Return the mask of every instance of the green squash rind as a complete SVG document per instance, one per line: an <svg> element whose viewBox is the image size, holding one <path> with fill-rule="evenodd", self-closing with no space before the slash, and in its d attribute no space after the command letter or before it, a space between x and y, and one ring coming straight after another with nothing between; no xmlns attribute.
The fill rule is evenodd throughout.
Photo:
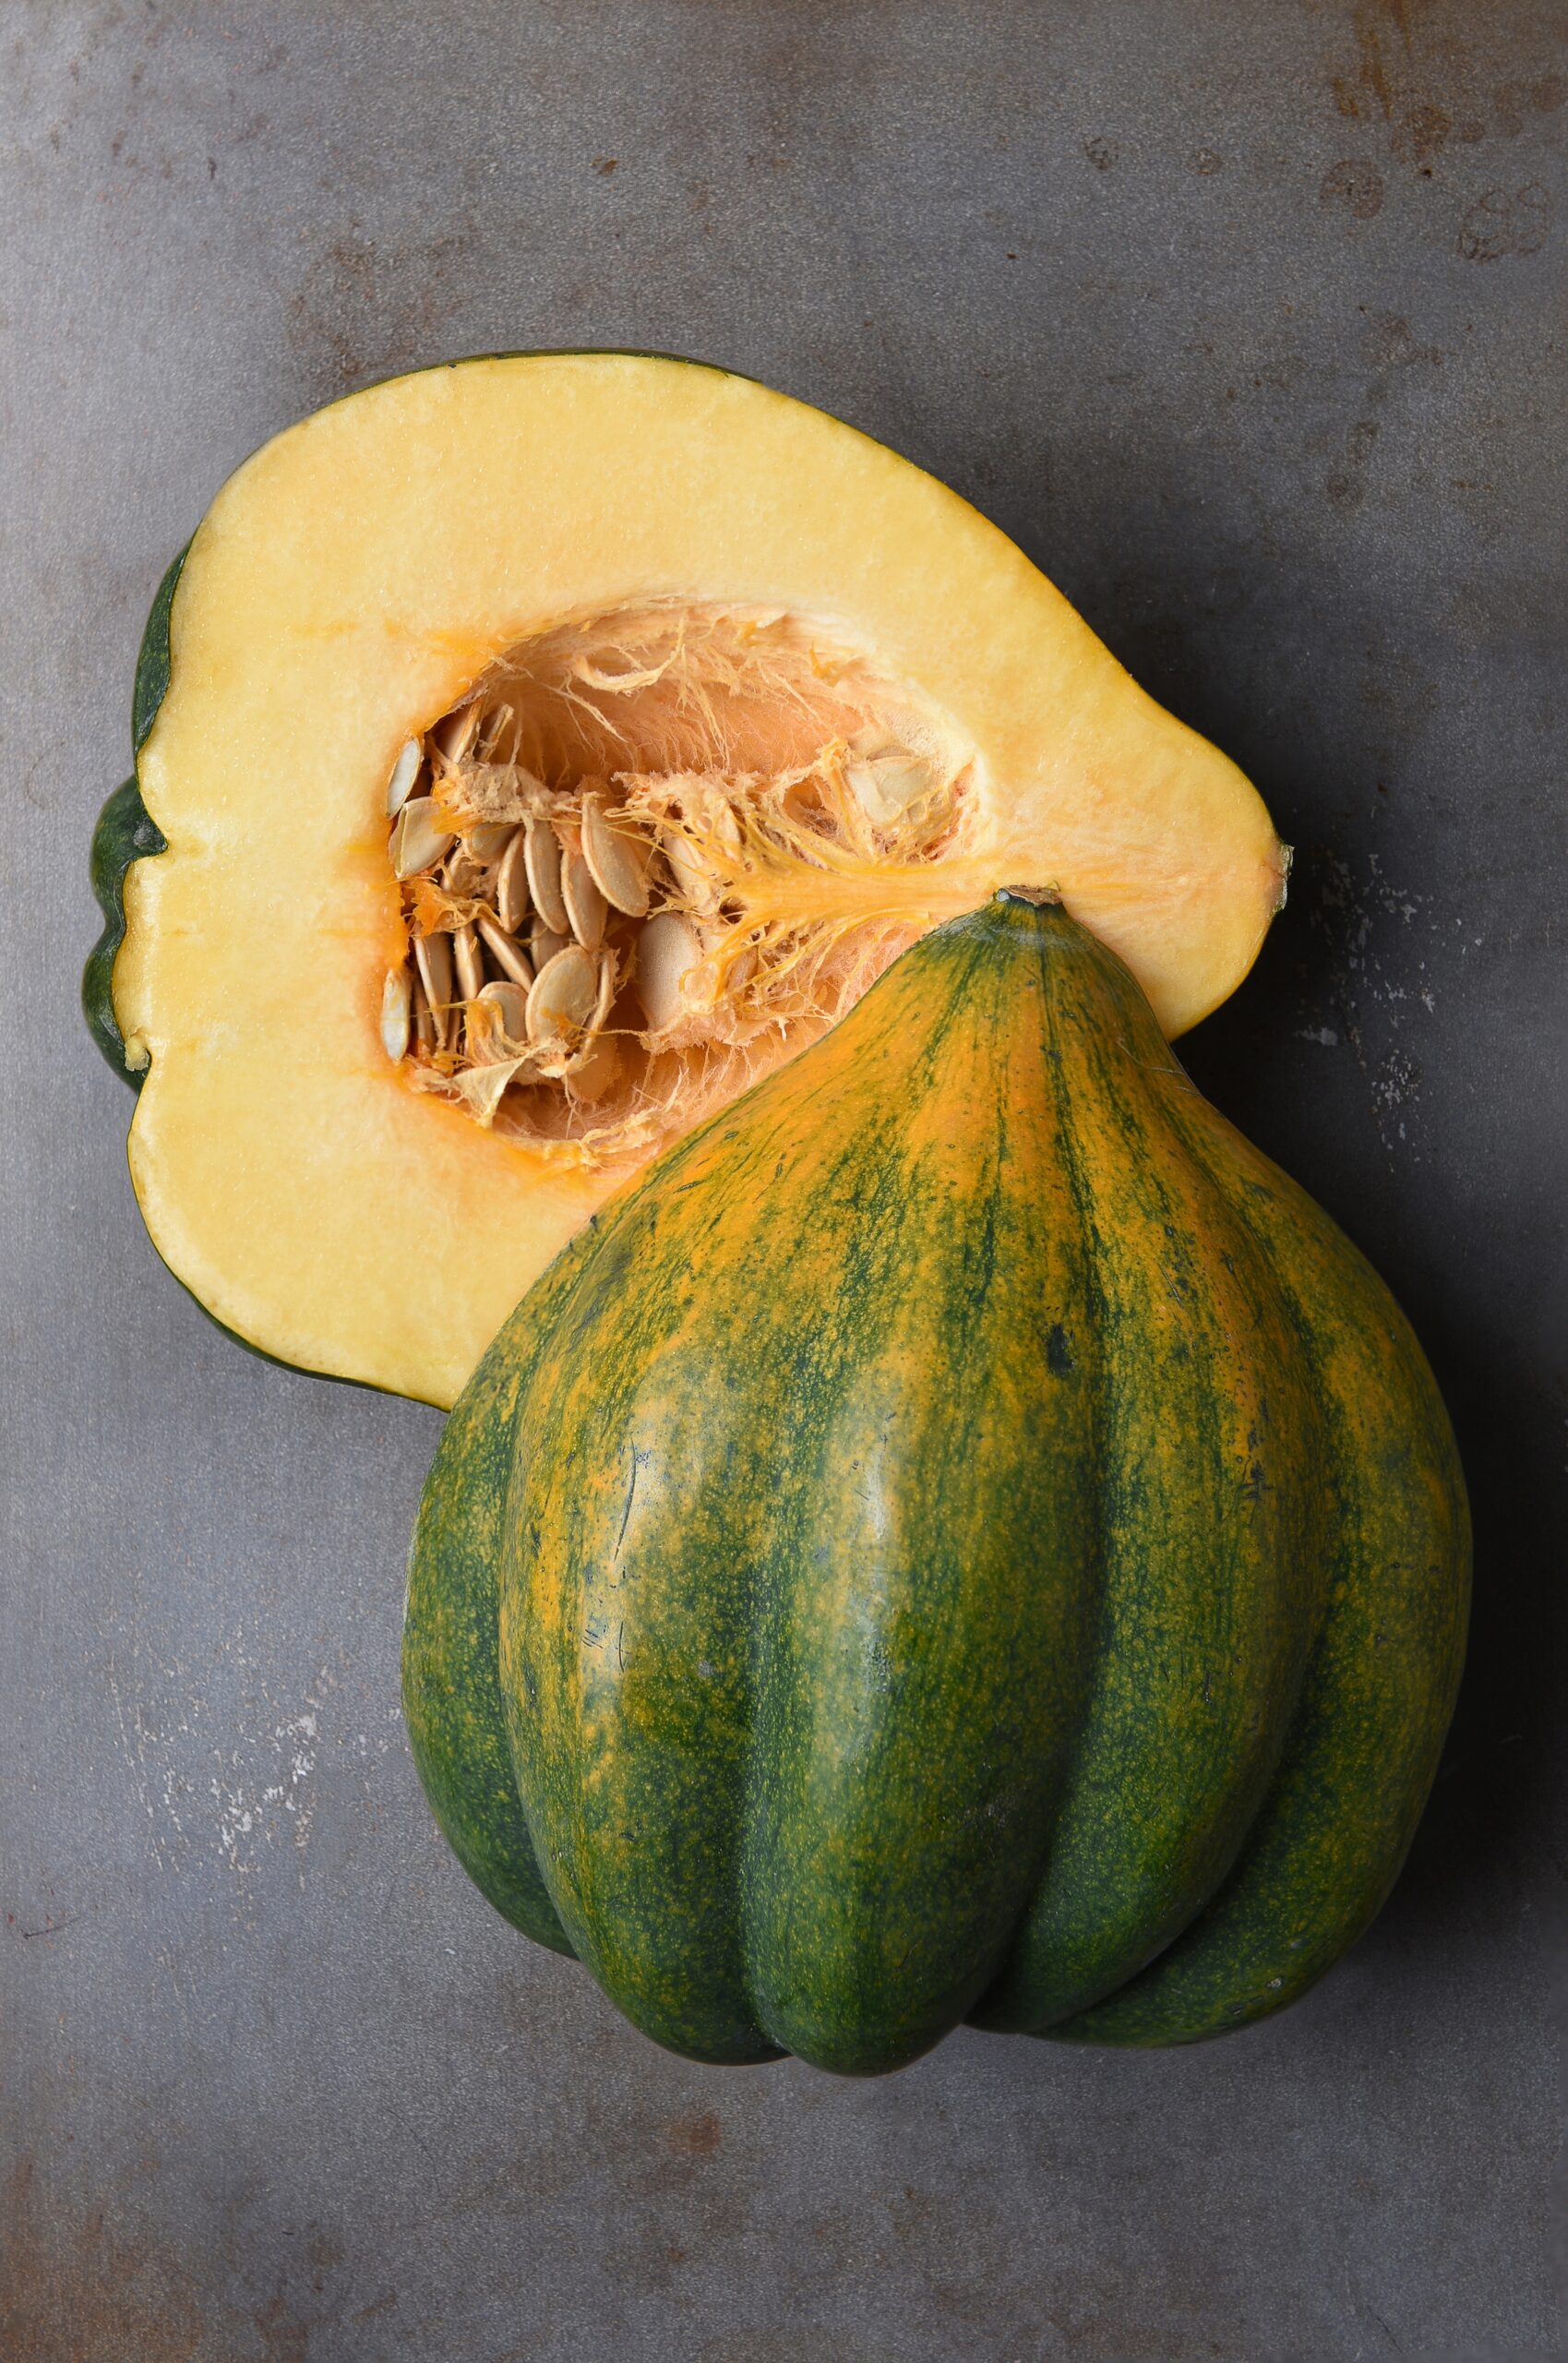
<svg viewBox="0 0 1568 2363"><path fill-rule="evenodd" d="M105 924L85 964L81 986L82 1013L92 1038L115 1073L139 1093L148 1068L130 1065L113 1000L114 966L126 930L124 897L126 875L134 861L166 851L166 842L147 811L134 774L107 798L95 829L90 852L90 883Z"/></svg>
<svg viewBox="0 0 1568 2363"><path fill-rule="evenodd" d="M680 1146L608 1217L592 1266L545 1281L550 1349L518 1407L519 1446L501 1572L503 1684L519 1779L552 1892L581 1956L636 2024L668 2048L713 2063L761 2062L785 2048L841 2073L878 2073L929 2048L976 1997L1015 1912L1020 1845L1032 1841L1071 1735L1073 1696L1088 1642L1089 1603L1048 1553L1027 1602L1011 1577L1016 1555L1069 1529L1089 1548L1093 1516L1079 1444L1089 1400L1084 1373L1065 1365L1047 1395L1024 1404L1005 1505L966 1526L956 1506L959 1474L989 1415L981 1373L1035 1310L1036 1276L1004 1234L1021 1211L999 1173L990 1188L955 1195L938 1155L921 1157L894 1125L869 1156L831 1084L798 1131L770 1133L771 1086ZM843 1280L784 1309L777 1268L729 1272L724 1289L680 1210L712 1157L727 1177L732 1203L791 1207L791 1265ZM854 1572L877 1552L857 1470L905 1422L933 1480L899 1494L886 1595L867 1629L874 1696L901 1701L897 1716L862 1715L853 1697L863 1621ZM888 1306L876 1282L941 1216L962 1235L942 1289ZM539 1624L523 1565L536 1521L557 1533L556 1560L581 1572L581 1602L556 1633ZM948 1405L932 1402L921 1378L978 1284L987 1297ZM585 1657L625 1661L624 1709L571 1714L581 1631ZM919 1128L925 1046L885 1047L889 1103ZM627 1420L637 1442L598 1486L568 1437L618 1433ZM997 1788L998 1732L1012 1735L1014 1773ZM873 991L855 1023L863 1041L884 1006ZM1060 1233L1063 1298L1083 1281Z"/></svg>
<svg viewBox="0 0 1568 2363"><path fill-rule="evenodd" d="M967 1323L1011 1265L1005 1226L1036 1203L987 1185L963 1209L941 1200L941 1125L899 1162L920 1122L921 1059L910 1064L889 978L820 1046L679 1145L599 1217L592 1253L563 1258L492 1349L490 1406L502 1400L493 1365L510 1361L513 1453L497 1581L461 1576L479 1612L474 1666L448 1668L453 1694L482 1690L488 1784L470 1782L466 1807L496 1822L466 1835L492 1888L526 1831L528 1877L542 1877L575 1949L627 2014L660 2043L706 2061L764 2060L784 2047L844 2073L904 2064L966 2012L981 2024L1108 2044L1191 2042L1283 2006L1313 1981L1365 1925L1395 1875L1437 1763L1463 1654L1469 1537L1454 1441L1427 1365L1387 1292L1334 1225L1206 1108L1114 957L1058 916L991 910L928 936L894 972L959 998L986 948L1021 950L1020 930L1038 935L1047 1057L1071 1050L1071 969L1083 986L1079 1014L1118 1049L1146 1103L1122 1150L1136 1177L1142 1124L1184 1170L1193 1212L1140 1178L1150 1277L1179 1301L1211 1188L1229 1211L1216 1234L1239 1292L1175 1325L1215 1356L1224 1333L1245 1319L1282 1234L1300 1256L1295 1283L1279 1293L1288 1332L1261 1356L1265 1376L1288 1354L1271 1421L1257 1403L1223 1447L1251 1461L1247 1493L1263 1498L1283 1471L1310 1526L1314 1487L1335 1497L1358 1534L1313 1572L1280 1553L1266 1577L1252 1643L1226 1601L1150 1623L1132 1546L1121 1611L1086 1534L1071 1545L1084 1595L1051 1600L1031 1534L1082 1527L1064 1493L1053 1509L1024 1460L987 1497L1015 1534L1046 1646L1006 1601L964 1589L993 1539L974 1523L962 1548L965 1455L1008 1369L981 1337L969 1372L953 1366L950 1433L922 1430L917 1461L941 1514L925 1518L918 1485L896 1502L904 1626L857 1586L856 1467L898 1410L885 1383L902 1337L918 1367L963 1364ZM1115 1240L1075 1249L1037 1293L1055 1316L1048 1338L1024 1292L1001 1331L1035 1356L1049 1420L1080 1417ZM1120 1618L1132 1679L1090 1685L1081 1720L1034 1670L1071 1669L1083 1649L1083 1610ZM1054 1807L1004 1781L986 1804L986 1743L999 1705L1060 1737L1000 1749L1027 1782L1065 1745L1069 1772ZM714 1285L712 1227L773 1204L790 1228L781 1253ZM1004 1026L984 1015L966 1037L946 1131L1011 1086L990 1069ZM918 1258L919 1286L878 1280L907 1215L916 1242L945 1216L948 1277ZM867 1124L836 1181L832 1089L854 1043ZM441 1517L421 1523L411 1625L447 1582ZM794 1273L824 1270L821 1318L769 1337ZM884 1672L868 1687L843 1654L854 1620L868 1611ZM845 1534L852 1581L818 1578L802 1546ZM718 1386L678 1342L692 1307L711 1322ZM1345 1306L1359 1340L1344 1370L1313 1298ZM1127 1496L1153 1544L1166 1517L1146 1472ZM460 1498L476 1427L454 1433L442 1481ZM542 1532L558 1576L534 1599ZM1152 1364L1144 1428L1156 1417L1165 1379ZM1270 1643L1270 1579L1290 1630ZM496 1716L510 1728L509 1792ZM849 1331L847 1385L832 1375Z"/></svg>
<svg viewBox="0 0 1568 2363"><path fill-rule="evenodd" d="M187 543L167 568L155 594L138 653L133 689L132 712L133 751L138 757L152 729L170 684L172 663L170 623L173 601L191 544Z"/></svg>
<svg viewBox="0 0 1568 2363"><path fill-rule="evenodd" d="M531 1299L526 1298L485 1358L448 1421L423 1494L410 1553L403 1622L402 1687L404 1717L414 1761L437 1821L465 1870L491 1904L524 1934L558 1953L574 1953L538 1868L515 1781L499 1679L497 1563L512 1458L512 1423L519 1392L532 1373L538 1348Z"/></svg>
<svg viewBox="0 0 1568 2363"><path fill-rule="evenodd" d="M133 862L166 852L168 843L146 810L135 774L111 794L102 810L90 844L90 884L104 920L103 930L85 962L81 990L83 1014L92 1038L115 1073L139 1093L148 1067L131 1065L113 1000L114 966L126 931L125 882ZM168 690L171 672L170 618L174 596L190 544L168 567L155 595L141 641L133 684L132 711L133 756L138 759Z"/></svg>
<svg viewBox="0 0 1568 2363"><path fill-rule="evenodd" d="M1298 1476L1322 1448L1315 1401L1299 1366L1296 1328L1271 1293L1269 1266L1213 1178L1164 1151L1162 1108L1148 1088L1151 1065L1172 1093L1190 1088L1154 1035L1149 1011L1127 970L1086 940L1079 962L1056 964L1047 987L1054 1045L1075 1079L1059 1110L1093 1270L1103 1372L1099 1486L1105 1570L1095 1675L1069 1781L1053 1824L1048 1871L973 2021L999 2031L1038 2032L1121 1985L1191 1920L1225 1875L1244 1840L1282 1750L1323 1603L1325 1534ZM1203 1573L1195 1580L1192 1533L1203 1534Z"/></svg>
<svg viewBox="0 0 1568 2363"><path fill-rule="evenodd" d="M1309 1337L1327 1419L1340 1434L1327 1463L1343 1514L1328 1607L1279 1770L1231 1874L1204 1910L1141 1975L1082 2013L1043 2031L1057 2039L1143 2047L1204 2040L1269 2015L1300 1997L1364 1932L1394 1886L1433 1782L1464 1667L1471 1551L1468 1503L1446 1412L1417 1338L1381 1278L1320 1207L1199 1098L1187 1112L1195 1156L1221 1158L1250 1172L1255 1219L1290 1244L1275 1266Z"/></svg>

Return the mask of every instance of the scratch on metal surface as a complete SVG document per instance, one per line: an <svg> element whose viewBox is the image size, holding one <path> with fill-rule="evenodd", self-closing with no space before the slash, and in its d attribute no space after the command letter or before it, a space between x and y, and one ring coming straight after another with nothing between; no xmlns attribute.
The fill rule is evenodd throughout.
<svg viewBox="0 0 1568 2363"><path fill-rule="evenodd" d="M307 1848L316 1813L315 1774L317 1767L323 1693L332 1686L331 1672L323 1665L299 1712L275 1722L270 1733L271 1777L257 1782L214 1774L209 1785L218 1811L218 1845L232 1869L243 1879L258 1866L257 1847L275 1845L285 1829L301 1858ZM299 1885L305 1886L303 1859L298 1865ZM238 1765L237 1750L230 1758L231 1766Z"/></svg>
<svg viewBox="0 0 1568 2363"><path fill-rule="evenodd" d="M111 1650L108 1661L107 1677L122 1742L149 1823L150 1841L160 1868L168 1869L168 1861L158 1830L157 1818L149 1783L145 1745L146 1737L138 1703L135 1710L136 1739L132 1741L115 1669L114 1654Z"/></svg>
<svg viewBox="0 0 1568 2363"><path fill-rule="evenodd" d="M160 1948L156 1957L166 1974L182 2018L188 2028L191 2023L186 1998L177 1976L173 1949Z"/></svg>

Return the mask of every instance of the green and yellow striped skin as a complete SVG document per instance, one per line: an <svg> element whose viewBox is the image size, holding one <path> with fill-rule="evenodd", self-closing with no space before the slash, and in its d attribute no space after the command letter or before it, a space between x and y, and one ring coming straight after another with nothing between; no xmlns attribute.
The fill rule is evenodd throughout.
<svg viewBox="0 0 1568 2363"><path fill-rule="evenodd" d="M1155 2045L1215 2034L1292 2000L1362 1931L1397 1874L1431 1780L1462 1664L1468 1579L1468 1517L1451 1432L1421 1351L1382 1284L1332 1223L1192 1091L1128 971L1058 906L1007 895L916 943L823 1041L688 1137L607 1206L517 1309L457 1409L437 1457L413 1541L404 1685L414 1754L444 1829L490 1900L532 1934L577 1954L640 2028L693 2058L741 2063L790 2052L844 2073L896 2069L961 2021L1075 2040Z"/></svg>

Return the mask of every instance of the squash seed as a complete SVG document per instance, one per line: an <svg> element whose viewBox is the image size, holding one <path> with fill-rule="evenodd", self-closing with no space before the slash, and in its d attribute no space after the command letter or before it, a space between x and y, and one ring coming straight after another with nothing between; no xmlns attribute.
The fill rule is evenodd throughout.
<svg viewBox="0 0 1568 2363"><path fill-rule="evenodd" d="M417 1055L429 1056L437 1048L437 1031L423 982L416 969L412 978L411 997L413 1013L413 1047Z"/></svg>
<svg viewBox="0 0 1568 2363"><path fill-rule="evenodd" d="M472 702L456 712L442 718L431 734L432 742L448 764L456 767L472 747L479 726L480 712L477 702Z"/></svg>
<svg viewBox="0 0 1568 2363"><path fill-rule="evenodd" d="M478 760L485 764L492 761L500 740L513 725L514 719L513 710L509 704L503 703L490 713L478 750Z"/></svg>
<svg viewBox="0 0 1568 2363"><path fill-rule="evenodd" d="M704 955L698 966L687 973L682 985L682 997L688 1009L705 1011L715 1010L726 993L733 1000L749 980L756 967L755 953L744 949L724 968L716 954L729 930L711 928L699 931Z"/></svg>
<svg viewBox="0 0 1568 2363"><path fill-rule="evenodd" d="M520 828L512 831L501 859L496 892L497 907L500 925L509 935L515 935L521 929L528 912L530 898L525 859L526 845L525 832Z"/></svg>
<svg viewBox="0 0 1568 2363"><path fill-rule="evenodd" d="M481 912L476 920L477 930L486 949L508 979L525 992L533 985L535 971L521 947L508 932L486 914Z"/></svg>
<svg viewBox="0 0 1568 2363"><path fill-rule="evenodd" d="M507 1086L523 1063L542 1055L528 1050L521 1037L522 1007L526 998L515 985L507 984L499 989L518 997L519 1007L511 1010L483 996L468 1005L465 1014L465 1041L466 1065L456 1079L464 1091L465 1104L488 1107L493 1111ZM477 1098L470 1102L461 1076L473 1076L475 1070L488 1070ZM509 1030L509 1019L515 1020L519 1031L515 1037ZM506 1070L498 1078L496 1070Z"/></svg>
<svg viewBox="0 0 1568 2363"><path fill-rule="evenodd" d="M473 926L466 925L458 930L453 940L453 951L459 995L464 1002L476 999L485 982L483 959Z"/></svg>
<svg viewBox="0 0 1568 2363"><path fill-rule="evenodd" d="M416 963L436 1031L437 1048L449 1048L452 1029L453 972L450 936L444 934L416 937L414 947Z"/></svg>
<svg viewBox="0 0 1568 2363"><path fill-rule="evenodd" d="M526 1040L526 1015L527 991L519 982L500 979L485 985L477 998L479 1002L496 1009L503 1033L510 1042L520 1046Z"/></svg>
<svg viewBox="0 0 1568 2363"><path fill-rule="evenodd" d="M617 958L613 948L606 946L600 952L598 985L594 1008L590 1023L591 1030L596 1034L607 1025L616 996L618 976Z"/></svg>
<svg viewBox="0 0 1568 2363"><path fill-rule="evenodd" d="M703 948L695 928L683 914L667 910L655 914L643 928L639 941L635 985L651 1032L662 1032L684 1014L688 1006L683 982L703 959Z"/></svg>
<svg viewBox="0 0 1568 2363"><path fill-rule="evenodd" d="M526 876L533 906L551 932L567 939L572 930L561 891L561 849L555 833L542 815L531 814L524 822Z"/></svg>
<svg viewBox="0 0 1568 2363"><path fill-rule="evenodd" d="M569 943L540 970L527 997L526 1033L532 1042L569 1042L584 1029L595 1008L600 991L600 963L581 945Z"/></svg>
<svg viewBox="0 0 1568 2363"><path fill-rule="evenodd" d="M487 865L503 857L514 834L514 824L505 822L478 823L468 831L465 841L468 850L478 863Z"/></svg>
<svg viewBox="0 0 1568 2363"><path fill-rule="evenodd" d="M570 1097L585 1103L599 1098L618 1079L624 1063L619 1044L602 1031L607 1023L615 1001L618 972L615 952L607 946L600 954L597 994L582 1047L568 1061L562 1074Z"/></svg>
<svg viewBox="0 0 1568 2363"><path fill-rule="evenodd" d="M573 935L588 950L596 950L603 941L609 906L593 878L583 851L578 831L560 828L562 842L561 882L563 898Z"/></svg>
<svg viewBox="0 0 1568 2363"><path fill-rule="evenodd" d="M534 971L539 971L573 940L569 934L557 932L548 928L542 918L536 918L530 942L530 953Z"/></svg>
<svg viewBox="0 0 1568 2363"><path fill-rule="evenodd" d="M423 749L418 738L411 738L401 747L389 781L386 806L389 818L395 818L407 801L418 774L423 758Z"/></svg>
<svg viewBox="0 0 1568 2363"><path fill-rule="evenodd" d="M571 1098L590 1103L602 1097L619 1078L623 1063L620 1047L614 1036L599 1034L592 1037L583 1051L568 1064L563 1077Z"/></svg>
<svg viewBox="0 0 1568 2363"><path fill-rule="evenodd" d="M640 839L612 826L603 797L586 793L582 799L582 853L595 885L609 906L630 917L640 918L647 914L650 899L648 870L651 848Z"/></svg>
<svg viewBox="0 0 1568 2363"><path fill-rule="evenodd" d="M676 829L665 834L661 847L680 895L694 910L706 915L717 912L721 898L720 882L711 859L694 842ZM734 834L738 846L738 829Z"/></svg>
<svg viewBox="0 0 1568 2363"><path fill-rule="evenodd" d="M406 880L439 861L455 841L453 834L437 821L433 799L426 797L405 801L390 834L390 855L394 871L400 880Z"/></svg>
<svg viewBox="0 0 1568 2363"><path fill-rule="evenodd" d="M874 824L895 821L930 787L929 767L922 759L899 749L889 749L873 756L861 756L844 766L844 777L866 818Z"/></svg>
<svg viewBox="0 0 1568 2363"><path fill-rule="evenodd" d="M389 971L384 983L380 1019L380 1034L382 1044L389 1060L397 1063L406 1055L410 1040L412 1008L412 980L405 964Z"/></svg>

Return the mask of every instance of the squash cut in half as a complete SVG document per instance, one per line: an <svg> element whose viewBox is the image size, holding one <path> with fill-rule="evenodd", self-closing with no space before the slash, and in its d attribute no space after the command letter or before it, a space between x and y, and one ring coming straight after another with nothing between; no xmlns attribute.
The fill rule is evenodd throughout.
<svg viewBox="0 0 1568 2363"><path fill-rule="evenodd" d="M449 1406L518 1298L604 1198L639 1166L832 1024L916 937L1021 878L1047 886L1133 970L1168 1036L1195 1024L1245 976L1282 896L1287 858L1259 798L1232 763L1143 695L1057 591L1001 533L940 484L854 428L721 369L652 356L588 353L476 359L387 381L320 411L265 446L227 482L158 596L138 678L138 777L106 807L93 857L107 927L85 981L89 1023L139 1092L128 1147L136 1193L159 1253L209 1312L244 1341L282 1361Z"/></svg>

